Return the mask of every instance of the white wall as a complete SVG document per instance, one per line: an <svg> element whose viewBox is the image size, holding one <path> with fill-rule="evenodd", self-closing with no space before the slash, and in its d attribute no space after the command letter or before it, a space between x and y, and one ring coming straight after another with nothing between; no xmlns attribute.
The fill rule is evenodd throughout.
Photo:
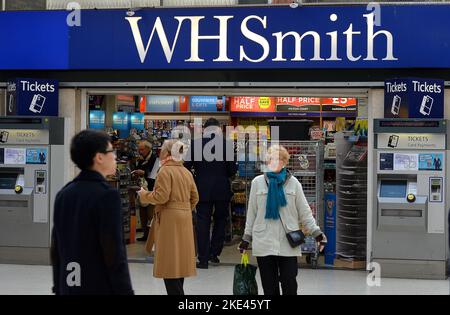
<svg viewBox="0 0 450 315"><path fill-rule="evenodd" d="M66 127L65 144L66 154L69 158L69 162L68 163L69 167L65 176L69 179L67 180L72 180L78 172L74 164L70 159L70 152L69 154L70 146L70 141L75 134L80 130L79 125L81 112L80 101L80 94L78 90L73 88L59 88L59 116L62 117L68 118L66 121L67 126Z"/></svg>
<svg viewBox="0 0 450 315"><path fill-rule="evenodd" d="M6 114L6 108L5 104L6 100L6 89L0 89L0 116L5 116Z"/></svg>
<svg viewBox="0 0 450 315"><path fill-rule="evenodd" d="M373 151L374 145L373 120L376 118L384 118L384 89L369 89L368 106L368 154L368 182L367 203L368 201L367 210L367 263L371 261L372 242L373 222L373 215L374 207L373 203L374 193L374 169L373 165L374 161Z"/></svg>

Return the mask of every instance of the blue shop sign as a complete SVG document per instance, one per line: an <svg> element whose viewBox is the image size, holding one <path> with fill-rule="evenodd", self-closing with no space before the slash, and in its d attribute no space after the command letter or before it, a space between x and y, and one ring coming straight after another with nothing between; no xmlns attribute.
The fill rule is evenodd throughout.
<svg viewBox="0 0 450 315"><path fill-rule="evenodd" d="M130 117L131 127L132 128L134 128L139 131L144 130L144 114L142 113L131 113Z"/></svg>
<svg viewBox="0 0 450 315"><path fill-rule="evenodd" d="M125 112L114 112L113 115L113 129L118 130L119 132L119 136L120 138L124 138L128 137L130 129L130 124L129 113Z"/></svg>
<svg viewBox="0 0 450 315"><path fill-rule="evenodd" d="M270 7L248 7L145 9L137 11L134 16L128 16L125 10L82 10L82 26L69 26L67 22L68 11L0 12L0 27L7 38L8 44L0 50L0 70L26 69L31 70L86 70L131 69L135 70L154 69L252 69L271 68L308 69L429 68L450 68L450 32L445 31L450 29L450 4L438 4L411 5L381 5L377 13L368 9L366 5L303 6L293 9L288 6ZM381 14L381 18L377 19L376 14Z"/></svg>
<svg viewBox="0 0 450 315"><path fill-rule="evenodd" d="M92 129L104 129L105 127L105 111L99 110L93 110L89 112L89 127Z"/></svg>
<svg viewBox="0 0 450 315"><path fill-rule="evenodd" d="M444 80L434 79L410 78L386 80L385 85L384 118L444 118Z"/></svg>
<svg viewBox="0 0 450 315"><path fill-rule="evenodd" d="M58 100L59 96L58 91L58 81L54 80L28 79L29 78L17 78L8 82L7 89L7 115L32 116L58 116Z"/></svg>
<svg viewBox="0 0 450 315"><path fill-rule="evenodd" d="M190 110L194 112L220 112L224 111L225 107L225 97L223 96L191 96L190 99Z"/></svg>
<svg viewBox="0 0 450 315"><path fill-rule="evenodd" d="M155 96L151 95L153 96L147 96L146 98L147 102L146 107L146 112L176 112L179 107L179 96Z"/></svg>

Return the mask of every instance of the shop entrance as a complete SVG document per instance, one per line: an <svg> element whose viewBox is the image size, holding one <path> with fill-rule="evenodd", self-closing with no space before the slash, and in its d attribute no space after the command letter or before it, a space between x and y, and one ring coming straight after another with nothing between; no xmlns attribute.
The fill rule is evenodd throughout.
<svg viewBox="0 0 450 315"><path fill-rule="evenodd" d="M250 126L254 126L257 133L256 140L267 146L271 144L270 131L273 126L279 126L281 144L287 148L292 157L288 167L301 182L313 214L329 240L326 250L316 258L314 254L314 242L307 242L303 251L308 253L298 260L302 266L336 268L365 269L367 230L367 142L368 130L367 91L350 89L175 89L148 90L116 89L89 90L86 94L86 123L89 128L103 129L113 137L119 160L117 175L111 181L121 192L124 212L124 230L130 262L152 262L145 250L145 241L141 241L143 232L139 206L136 202L134 189L143 183L131 174L139 160L138 143L142 140L148 140L152 147L152 153L157 156L164 140L179 136L173 132L176 126L185 126L193 132L195 120L203 123L210 117L217 118L225 131L227 126L242 126L245 134L233 133L239 170L230 182L234 195L229 206L229 215L224 246L220 259L221 264L232 265L241 262L237 247L244 232L247 203L251 180L262 172L261 161L250 159L249 145L254 138ZM301 120L302 130L293 131L291 123L298 124ZM246 133L249 141L239 141ZM267 130L264 135L260 130Z"/></svg>

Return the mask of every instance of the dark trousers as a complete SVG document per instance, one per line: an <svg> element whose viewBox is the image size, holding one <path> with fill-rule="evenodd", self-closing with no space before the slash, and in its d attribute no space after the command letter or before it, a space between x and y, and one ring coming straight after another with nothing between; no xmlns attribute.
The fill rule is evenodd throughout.
<svg viewBox="0 0 450 315"><path fill-rule="evenodd" d="M200 202L197 206L197 219L196 226L197 240L198 260L202 263L207 263L210 257L215 256L220 256L223 248L225 237L225 230L229 213L229 201L212 201L210 202ZM211 235L210 229L211 225L211 216L214 220L214 224Z"/></svg>
<svg viewBox="0 0 450 315"><path fill-rule="evenodd" d="M148 237L149 229L148 225L151 221L153 217L154 209L155 206L153 205L149 205L146 207L140 207L139 211L141 226L144 233L144 236L142 237L146 238Z"/></svg>
<svg viewBox="0 0 450 315"><path fill-rule="evenodd" d="M179 278L175 279L164 279L164 281L166 289L168 295L184 295L184 291L183 287L184 283L184 278Z"/></svg>
<svg viewBox="0 0 450 315"><path fill-rule="evenodd" d="M279 283L281 282L282 291L283 295L297 295L297 289L298 287L296 279L298 272L298 268L297 257L267 256L263 257L257 257L257 261L260 273L264 294L265 295L280 295L280 288Z"/></svg>

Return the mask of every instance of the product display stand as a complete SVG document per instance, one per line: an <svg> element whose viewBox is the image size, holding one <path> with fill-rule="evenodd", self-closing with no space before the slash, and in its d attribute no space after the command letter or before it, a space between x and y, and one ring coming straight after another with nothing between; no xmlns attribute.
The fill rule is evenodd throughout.
<svg viewBox="0 0 450 315"><path fill-rule="evenodd" d="M367 142L353 138L353 132L345 132L336 135L337 155L337 215L336 222L337 230L336 237L337 241L336 248L336 257L335 266L342 267L357 268L363 266L366 259L367 219Z"/></svg>

